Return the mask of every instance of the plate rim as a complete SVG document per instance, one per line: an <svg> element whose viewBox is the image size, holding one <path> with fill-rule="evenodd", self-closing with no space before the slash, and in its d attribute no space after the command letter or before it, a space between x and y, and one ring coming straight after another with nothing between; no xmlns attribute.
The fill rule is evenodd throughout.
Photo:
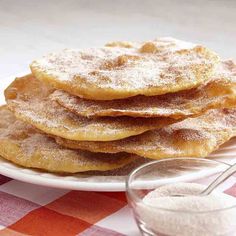
<svg viewBox="0 0 236 236"><path fill-rule="evenodd" d="M108 183L102 182L94 182L90 181L84 182L79 180L76 183L76 179L74 180L69 180L65 177L73 177L73 175L69 176L57 176L53 173L37 171L37 170L24 167L18 166L5 159L0 156L0 174L13 179L16 180L28 183L44 186L55 188L73 190L87 191L91 191L108 192L106 191L115 192L121 192L125 191L125 182L106 182ZM31 174L22 172L22 170L29 170L34 172L38 174ZM49 178L43 175L54 175L56 178ZM3 163L11 167L12 168L6 167ZM66 178L64 179L57 179L60 178Z"/></svg>

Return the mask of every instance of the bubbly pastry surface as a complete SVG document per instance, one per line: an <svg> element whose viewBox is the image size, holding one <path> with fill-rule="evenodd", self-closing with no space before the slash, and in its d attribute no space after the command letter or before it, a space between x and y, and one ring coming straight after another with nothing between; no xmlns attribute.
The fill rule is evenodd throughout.
<svg viewBox="0 0 236 236"><path fill-rule="evenodd" d="M137 136L111 142L79 142L58 138L55 140L60 144L74 149L78 148L98 152L111 153L126 152L153 159L181 157L205 157L216 149L222 144L230 139L231 137L236 136L236 108L232 109L222 109L210 110L202 115L194 118L188 118L180 122L168 126L158 130L153 130Z"/></svg>
<svg viewBox="0 0 236 236"><path fill-rule="evenodd" d="M116 140L145 132L145 131L165 126L176 121L174 119L162 117L158 118L143 118L121 117L114 118L110 117L88 118L76 115L64 108L56 102L49 99L49 95L55 90L37 79L30 75L29 75L24 77L16 79L5 91L5 96L9 109L14 113L16 117L28 123L49 134L54 135L73 140L102 141Z"/></svg>
<svg viewBox="0 0 236 236"><path fill-rule="evenodd" d="M54 139L45 134L38 131L34 127L16 119L13 114L4 106L0 108L0 156L16 164L26 167L37 168L52 172L60 172L73 173L94 170L104 171L119 168L135 160L137 156L125 153L115 154L92 153L87 151L77 150L72 150L63 147L57 144Z"/></svg>
<svg viewBox="0 0 236 236"><path fill-rule="evenodd" d="M186 90L157 96L137 96L125 99L102 101L97 101L85 99L70 94L61 90L56 90L50 97L50 98L69 110L79 115L88 117L109 116L121 116L144 117L158 117L163 116L177 119L200 114L209 109L218 108L229 108L236 105L236 65L233 61L229 60L220 63L213 75L208 82L190 90Z"/></svg>
<svg viewBox="0 0 236 236"><path fill-rule="evenodd" d="M30 67L34 76L43 81L54 86L55 88L64 90L71 94L84 98L95 100L105 100L120 99L140 95L153 96L193 88L198 86L209 78L219 60L218 56L210 50L204 47L172 38L159 38L155 40L141 43L115 42L101 48L91 48L82 50L70 49L66 49L60 52L49 54L40 59L33 61Z"/></svg>

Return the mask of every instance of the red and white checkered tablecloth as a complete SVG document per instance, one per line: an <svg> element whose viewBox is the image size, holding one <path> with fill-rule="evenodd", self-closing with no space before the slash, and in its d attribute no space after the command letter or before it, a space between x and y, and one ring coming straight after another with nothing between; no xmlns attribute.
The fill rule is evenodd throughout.
<svg viewBox="0 0 236 236"><path fill-rule="evenodd" d="M5 177L0 174L0 235L12 235L16 236L29 235L58 236L63 235L99 236L107 235L114 236L124 235L137 236L140 234L135 223L130 209L127 204L125 193L121 192L97 192L71 191L46 187L25 183ZM236 176L232 179L224 183L220 188L226 193L236 197ZM198 183L204 183L204 179L200 179Z"/></svg>
<svg viewBox="0 0 236 236"><path fill-rule="evenodd" d="M0 175L0 235L38 235L51 236L70 235L93 236L109 235L113 236L126 235L140 235L133 219L131 211L127 204L125 193L121 192L97 192L71 191L40 186L26 183L11 179L4 176Z"/></svg>

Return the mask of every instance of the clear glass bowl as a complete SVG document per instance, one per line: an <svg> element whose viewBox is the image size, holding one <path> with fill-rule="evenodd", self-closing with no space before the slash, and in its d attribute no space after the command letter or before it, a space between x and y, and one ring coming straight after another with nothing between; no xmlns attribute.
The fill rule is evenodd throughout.
<svg viewBox="0 0 236 236"><path fill-rule="evenodd" d="M225 163L207 159L189 158L173 158L171 159L164 159L148 163L143 165L131 172L126 181L126 192L128 201L133 210L135 219L140 230L143 235L171 235L175 236L194 235L236 235L236 204L229 206L221 206L220 209L208 210L174 210L167 207L159 207L148 205L142 200L148 193L161 186L176 183L195 183L202 184L206 186L210 183L220 174L230 166ZM235 184L236 176L231 176L229 179L217 188L216 192L223 192Z"/></svg>

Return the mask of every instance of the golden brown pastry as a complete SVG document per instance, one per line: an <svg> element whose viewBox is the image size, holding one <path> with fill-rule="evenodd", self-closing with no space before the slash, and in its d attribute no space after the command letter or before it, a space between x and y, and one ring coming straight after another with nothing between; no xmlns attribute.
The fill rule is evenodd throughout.
<svg viewBox="0 0 236 236"><path fill-rule="evenodd" d="M113 118L109 117L89 118L78 116L68 111L54 101L52 101L47 97L55 90L49 86L38 80L31 75L20 78L17 78L5 91L5 96L9 109L14 113L16 117L30 124L47 133L69 139L74 140L105 141L120 139L145 132L145 131L165 126L176 121L174 119L162 117L158 118L143 118L121 117Z"/></svg>
<svg viewBox="0 0 236 236"><path fill-rule="evenodd" d="M109 116L121 116L144 117L169 117L177 119L201 114L202 113L209 109L218 108L226 108L235 107L236 101L236 66L234 62L230 60L220 63L213 75L208 83L199 86L199 87L188 90L156 96L137 96L125 99L102 101L83 99L61 90L56 90L50 97L51 99L56 101L62 106L76 114L88 117Z"/></svg>
<svg viewBox="0 0 236 236"><path fill-rule="evenodd" d="M186 119L178 123L173 124L158 130L153 130L137 136L128 138L121 140L109 142L79 142L58 138L55 140L60 144L75 149L79 148L96 152L112 153L125 152L136 154L145 157L155 159L177 157L205 157L216 149L222 144L232 137L236 135L236 109L220 109L216 110L210 110L206 113L198 117Z"/></svg>
<svg viewBox="0 0 236 236"><path fill-rule="evenodd" d="M142 43L114 43L101 48L94 48L79 50L67 49L57 53L51 53L40 59L33 61L30 67L34 76L42 81L54 86L55 88L64 90L71 94L84 98L96 100L108 100L125 98L140 95L152 96L189 89L193 88L208 80L219 61L218 55L202 46L171 38L160 38L155 40Z"/></svg>
<svg viewBox="0 0 236 236"><path fill-rule="evenodd" d="M126 153L114 154L90 153L92 152L77 150L71 150L58 145L54 139L40 132L33 127L16 119L13 114L4 106L0 108L0 156L16 164L26 167L37 168L52 172L65 172L69 173L82 172L92 170L97 170L102 171L114 169L121 167L137 159L136 155L131 155Z"/></svg>

